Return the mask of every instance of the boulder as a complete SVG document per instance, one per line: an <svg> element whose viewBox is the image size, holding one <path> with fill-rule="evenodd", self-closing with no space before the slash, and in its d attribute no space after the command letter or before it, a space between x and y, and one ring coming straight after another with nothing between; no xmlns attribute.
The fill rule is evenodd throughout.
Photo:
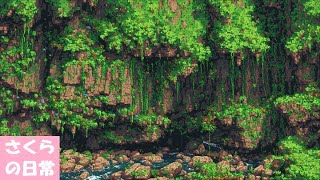
<svg viewBox="0 0 320 180"><path fill-rule="evenodd" d="M267 169L263 172L262 173L263 178L264 177L268 177L272 176L273 172L271 169Z"/></svg>
<svg viewBox="0 0 320 180"><path fill-rule="evenodd" d="M257 176L261 176L262 174L265 170L263 165L260 165L254 169L254 175Z"/></svg>
<svg viewBox="0 0 320 180"><path fill-rule="evenodd" d="M124 179L146 179L150 178L151 174L151 168L148 166L141 165L140 163L134 163L129 169L125 170L124 175Z"/></svg>
<svg viewBox="0 0 320 180"><path fill-rule="evenodd" d="M151 162L147 160L144 160L142 161L145 165L150 166L153 164Z"/></svg>
<svg viewBox="0 0 320 180"><path fill-rule="evenodd" d="M162 157L157 155L147 155L149 156L145 156L144 159L150 161L152 163L159 163L163 161Z"/></svg>
<svg viewBox="0 0 320 180"><path fill-rule="evenodd" d="M242 172L247 172L248 171L248 167L243 165L238 165L240 166L237 166L236 170Z"/></svg>
<svg viewBox="0 0 320 180"><path fill-rule="evenodd" d="M73 171L76 165L77 164L68 161L66 162L65 162L61 165L60 166L61 172L69 172Z"/></svg>
<svg viewBox="0 0 320 180"><path fill-rule="evenodd" d="M229 161L224 160L217 163L217 165L221 167L230 167L231 165Z"/></svg>
<svg viewBox="0 0 320 180"><path fill-rule="evenodd" d="M190 162L191 161L191 157L187 156L183 156L182 158L184 162Z"/></svg>
<svg viewBox="0 0 320 180"><path fill-rule="evenodd" d="M78 171L84 169L84 166L78 164L78 165L75 166L74 171Z"/></svg>
<svg viewBox="0 0 320 180"><path fill-rule="evenodd" d="M161 169L161 172L164 176L163 172L167 172L164 174L168 174L166 176L172 177L176 177L182 170L182 166L183 167L181 163L177 162L173 162L166 166Z"/></svg>
<svg viewBox="0 0 320 180"><path fill-rule="evenodd" d="M84 171L86 172L81 173L79 177L80 180L84 180L88 178L90 176L89 172Z"/></svg>
<svg viewBox="0 0 320 180"><path fill-rule="evenodd" d="M221 150L219 153L219 157L218 158L220 161L223 160L227 157L228 157L229 153L227 151Z"/></svg>
<svg viewBox="0 0 320 180"><path fill-rule="evenodd" d="M210 157L206 156L194 156L189 163L189 166L193 168L194 167L196 163L202 163L200 164L206 163L214 162L213 161Z"/></svg>
<svg viewBox="0 0 320 180"><path fill-rule="evenodd" d="M110 165L109 160L108 162L105 158L101 157L97 157L93 162L90 168L90 169L95 170L100 170L104 168L105 167Z"/></svg>
<svg viewBox="0 0 320 180"><path fill-rule="evenodd" d="M89 166L90 160L86 157L82 157L82 159L81 157L78 163L78 164L84 166L85 168L88 164Z"/></svg>
<svg viewBox="0 0 320 180"><path fill-rule="evenodd" d="M120 179L122 175L122 171L117 171L119 172L116 172L111 175L111 179L114 180L120 180Z"/></svg>

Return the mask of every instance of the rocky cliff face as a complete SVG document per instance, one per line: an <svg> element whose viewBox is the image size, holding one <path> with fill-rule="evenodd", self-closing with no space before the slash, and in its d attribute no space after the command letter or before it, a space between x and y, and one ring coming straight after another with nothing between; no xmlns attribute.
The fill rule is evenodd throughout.
<svg viewBox="0 0 320 180"><path fill-rule="evenodd" d="M270 50L262 55L261 52L251 53L244 49L235 52L212 43L212 36L218 36L216 31L223 27L213 25L215 20L224 25L233 25L232 21L221 17L223 10L216 7L215 3L209 4L202 1L196 4L189 1L184 3L175 0L161 1L147 5L137 2L130 3L106 1L66 1L68 6L63 6L63 0L55 5L49 0L23 2L18 6L8 5L0 14L0 59L2 66L0 84L1 91L0 118L4 127L19 127L22 134L61 135L65 146L80 145L87 141L88 148L100 148L108 143L121 144L155 142L171 131L178 132L179 126L184 128L184 132L189 133L201 131L206 137L211 126L218 130L210 134L211 139L228 147L253 150L260 146L264 147L275 141L281 133L290 132L304 134L308 131L315 132L319 126L319 104L311 111L305 112L295 105L283 105L273 106L272 100L266 101L289 93L302 92L310 84L320 80L318 43L313 44L310 55L305 52L300 53L298 61L288 53L279 37L287 37L287 30L279 25L275 25L281 34L270 36ZM282 16L281 11L271 6L263 6L254 13L263 23L266 33L271 33L268 22L274 12L276 20ZM288 109L298 109L302 111L303 118L288 113ZM287 131L280 130L280 116L287 120ZM24 7L35 7L36 13L30 10L24 15L20 9ZM245 4L232 4L247 14ZM270 10L270 14L263 18L259 13ZM3 129L2 134L13 134L7 129ZM150 15L156 12L158 16Z"/></svg>

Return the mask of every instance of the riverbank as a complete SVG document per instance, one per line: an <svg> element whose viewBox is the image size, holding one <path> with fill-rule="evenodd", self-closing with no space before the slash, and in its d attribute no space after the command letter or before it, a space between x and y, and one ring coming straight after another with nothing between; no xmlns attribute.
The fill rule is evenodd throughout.
<svg viewBox="0 0 320 180"><path fill-rule="evenodd" d="M62 151L61 156L61 179L147 179L153 178L162 179L174 178L185 179L197 179L197 173L202 172L201 167L202 165L211 166L209 171L216 171L217 175L228 176L235 178L261 178L268 179L272 174L272 170L266 170L264 166L264 162L259 161L260 156L252 156L251 159L234 154L224 150L214 151L210 151L205 148L204 144L200 144L197 148L193 150L196 154L188 152L187 148L184 152L171 152L168 147L163 147L157 152L144 152L125 150L118 150L114 151L108 150L102 150L92 153L88 151L80 153L72 149Z"/></svg>

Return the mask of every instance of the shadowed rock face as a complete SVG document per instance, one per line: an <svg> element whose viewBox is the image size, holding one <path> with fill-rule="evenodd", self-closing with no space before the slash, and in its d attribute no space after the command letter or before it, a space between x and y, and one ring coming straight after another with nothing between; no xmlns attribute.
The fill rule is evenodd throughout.
<svg viewBox="0 0 320 180"><path fill-rule="evenodd" d="M238 99L243 95L257 102L254 106L259 106L262 98L267 98L280 89L286 89L284 93L300 92L310 83L319 81L320 76L318 54L309 57L307 54L302 54L293 59L285 58L287 54L283 51L279 52L285 61L280 68L273 66L271 61L274 57L270 54L266 54L266 61L257 63L256 59L249 56L245 61L241 61L241 54L237 53L235 59L238 66L232 68L231 57L223 50L219 49L215 55L211 57L208 63L199 63L192 53L174 45L160 42L149 47L152 41L144 42L144 46L131 48L124 46L119 53L109 49L107 43L96 34L97 27L85 22L83 12L89 13L89 8L95 8L91 15L97 19L105 17L104 10L111 7L104 1L99 1L96 5L93 0L81 1L70 1L70 7L79 7L80 11L76 11L66 18L62 18L53 12L54 8L45 1L39 0L35 2L39 12L27 23L12 17L17 15L14 10L10 10L4 15L0 15L0 34L4 37L0 44L0 57L4 57L1 65L3 70L5 62L13 64L26 59L25 54L18 51L6 54L7 50L18 49L27 42L22 41L22 35L17 35L13 32L25 32L28 23L30 36L24 38L30 43L26 48L35 53L29 64L20 68L26 73L18 76L17 69L8 68L7 72L0 71L0 87L12 92L8 99L13 100L12 110L8 110L9 103L0 99L0 117L8 119L8 126L13 127L16 123L25 135L27 127L33 127L32 134L41 135L64 135L62 146L76 146L85 143L88 148L98 149L111 142L118 145L133 144L140 144L146 142L157 142L166 135L166 131L174 121L181 126L186 124L186 115L201 114L206 111L208 106L228 102L231 98ZM279 128L271 123L273 119L264 115L259 120L249 124L250 130L237 125L252 118L238 120L238 124L233 124L233 118L215 119L216 132L211 134L211 140L229 148L252 150L256 149L257 145L264 147L275 142ZM315 131L319 126L319 113L312 114L297 106L290 105L276 107L289 125L286 129L286 133L304 135ZM168 0L166 5L159 1L159 9L167 7L174 13L168 23L172 23L173 27L181 26L181 30L190 28L192 22L200 20L186 13L177 0ZM88 131L85 127L70 123L71 119L65 120L66 125L58 121L73 115L83 116L85 120L98 119L99 126ZM191 57L191 65L181 71L177 80L168 80L168 72L177 59L186 60ZM66 45L62 43L68 38L76 35L85 40L76 52L66 50ZM207 7L211 19L203 29L205 36L210 36L217 13L213 7ZM274 128L268 141L265 137L253 138L243 135L249 132L263 133L263 126ZM47 112L49 117L39 126L35 125L34 118ZM28 99L42 104L41 108L23 105L20 101ZM93 65L89 63L90 58L97 60L100 54L109 66L98 64ZM196 41L205 46L213 41L204 37L199 37ZM155 115L155 120L151 123L144 119L139 118L141 114L145 115ZM300 112L303 116L287 113L289 108ZM162 123L162 117L169 117L171 122L167 124ZM91 35L97 36L98 41L93 43L89 40ZM60 112L55 103L65 107L65 112ZM123 14L127 13L126 7L122 7L117 10ZM103 137L105 131L113 133L107 138ZM99 111L111 113L107 115L98 115ZM70 33L66 35L69 26L74 28ZM231 19L226 19L226 24L232 25ZM82 46L89 45L89 49L83 51ZM64 90L60 93L52 92L60 88ZM196 152L203 154L202 149L197 147ZM96 48L104 52L94 51L90 48ZM136 9L142 9L141 5L136 5ZM134 62L133 58L140 59L146 58ZM193 19L188 22L186 16ZM120 59L121 63L112 63ZM74 101L69 104L62 104L69 101ZM262 122L262 118L267 118L266 122ZM119 112L123 107L128 109ZM189 1L184 6L191 5ZM69 60L76 62L68 64ZM151 126L158 126L152 130ZM40 96L35 98L35 93ZM319 112L319 108L313 111ZM50 79L55 82L51 84ZM76 135L74 139L72 133ZM299 57L300 61L295 58Z"/></svg>

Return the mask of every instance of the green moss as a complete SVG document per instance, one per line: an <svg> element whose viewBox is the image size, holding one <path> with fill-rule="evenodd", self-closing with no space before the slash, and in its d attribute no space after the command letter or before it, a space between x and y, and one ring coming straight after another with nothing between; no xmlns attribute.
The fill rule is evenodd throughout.
<svg viewBox="0 0 320 180"><path fill-rule="evenodd" d="M279 147L281 152L281 154L273 156L272 159L279 159L288 162L288 164L285 168L283 172L278 172L273 179L280 179L278 178L287 179L318 179L320 176L320 170L318 164L320 164L320 150L316 148L310 149L306 148L303 142L297 137L293 136L289 136L283 140L279 143Z"/></svg>
<svg viewBox="0 0 320 180"><path fill-rule="evenodd" d="M311 85L306 88L306 92L304 93L297 93L293 95L289 95L277 98L275 101L275 105L278 106L294 106L301 107L309 113L314 114L312 113L317 113L315 110L320 108L320 100L319 95L320 89L315 86L311 86ZM292 114L303 113L303 111L293 107L294 108L286 108L286 111L288 111L289 115Z"/></svg>
<svg viewBox="0 0 320 180"><path fill-rule="evenodd" d="M55 8L53 9L59 17L69 17L76 9L76 8L71 6L71 4L72 0L44 0L53 7Z"/></svg>
<svg viewBox="0 0 320 180"><path fill-rule="evenodd" d="M223 167L225 166L220 167L215 163L203 163L205 164L196 163L196 172L192 172L189 176L190 178L199 180L202 179L207 179L226 178L243 178L243 175L240 173L233 173L231 172L229 167Z"/></svg>
<svg viewBox="0 0 320 180"><path fill-rule="evenodd" d="M226 1L222 0L210 0L209 3L215 8L216 8L220 15L219 21L216 22L214 35L212 37L214 41L218 40L220 47L227 49L231 53L244 52L245 48L250 49L253 53L260 52L266 52L267 49L269 49L268 43L269 39L263 36L258 27L257 28L257 23L253 19L251 15L254 9L253 5L250 1L244 0L235 2L230 0Z"/></svg>
<svg viewBox="0 0 320 180"><path fill-rule="evenodd" d="M294 9L291 14L293 21L293 26L295 30L291 37L287 41L286 46L291 52L296 54L302 52L310 50L315 46L320 43L320 25L319 21L320 15L320 10L319 3L314 0L297 0Z"/></svg>
<svg viewBox="0 0 320 180"><path fill-rule="evenodd" d="M15 10L15 14L19 16L24 22L30 22L38 11L37 7L36 6L36 0L0 0L0 15L4 15L8 13L11 10Z"/></svg>

